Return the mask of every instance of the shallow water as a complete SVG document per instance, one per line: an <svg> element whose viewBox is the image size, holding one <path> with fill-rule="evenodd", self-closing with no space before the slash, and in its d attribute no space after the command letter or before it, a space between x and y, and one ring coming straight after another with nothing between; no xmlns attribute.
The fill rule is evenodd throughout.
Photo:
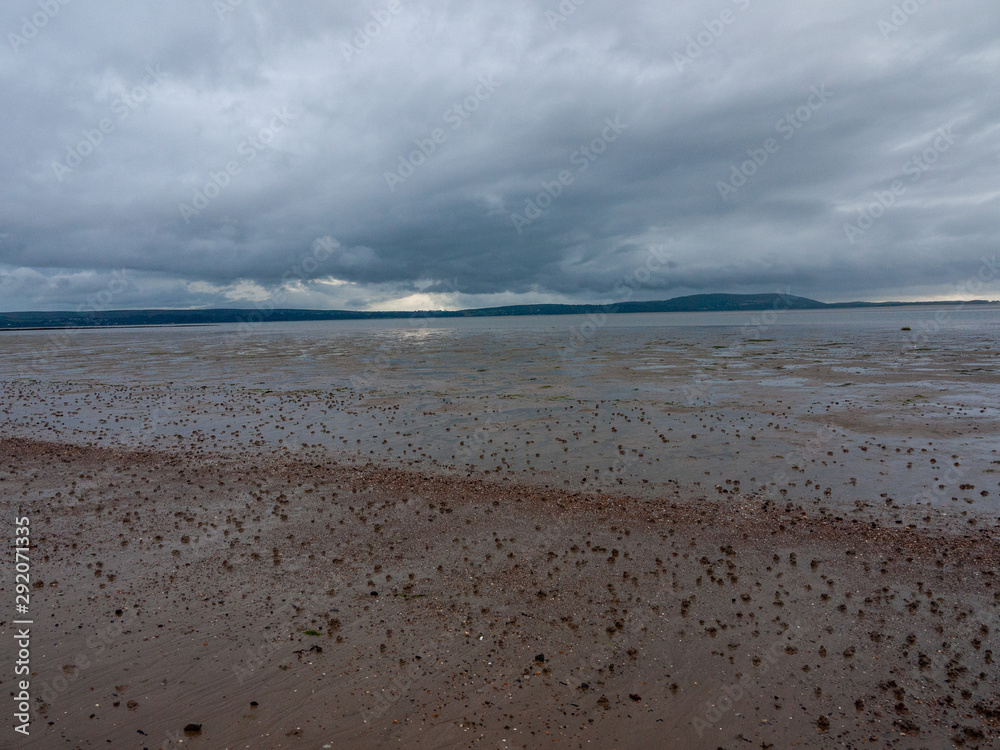
<svg viewBox="0 0 1000 750"><path fill-rule="evenodd" d="M908 522L924 503L997 515L1000 486L1000 379L996 374L1000 308L905 307L880 310L623 315L285 323L199 327L13 332L0 333L1 433L111 445L217 448L322 447L339 460L376 460L442 471L488 471L490 475L590 491L718 496L739 489L787 502L817 504L845 514L860 504L899 505L899 522Z"/></svg>

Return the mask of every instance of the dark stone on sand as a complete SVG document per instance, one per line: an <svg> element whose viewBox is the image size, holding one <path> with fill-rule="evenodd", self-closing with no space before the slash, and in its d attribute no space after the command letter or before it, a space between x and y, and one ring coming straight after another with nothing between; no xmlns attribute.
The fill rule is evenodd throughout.
<svg viewBox="0 0 1000 750"><path fill-rule="evenodd" d="M185 734L200 734L202 729L202 724L194 723L190 723L185 726L183 730Z"/></svg>
<svg viewBox="0 0 1000 750"><path fill-rule="evenodd" d="M535 656L535 661L540 663L544 663L545 662L545 658L544 654L539 654Z"/></svg>

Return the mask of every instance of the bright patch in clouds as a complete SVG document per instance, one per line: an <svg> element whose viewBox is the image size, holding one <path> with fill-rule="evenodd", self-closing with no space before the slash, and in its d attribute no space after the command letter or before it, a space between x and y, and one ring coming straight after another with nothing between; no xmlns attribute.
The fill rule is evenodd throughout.
<svg viewBox="0 0 1000 750"><path fill-rule="evenodd" d="M416 311L439 310L455 310L460 308L451 301L451 295L417 293L405 297L384 301L371 305L368 309L374 311Z"/></svg>

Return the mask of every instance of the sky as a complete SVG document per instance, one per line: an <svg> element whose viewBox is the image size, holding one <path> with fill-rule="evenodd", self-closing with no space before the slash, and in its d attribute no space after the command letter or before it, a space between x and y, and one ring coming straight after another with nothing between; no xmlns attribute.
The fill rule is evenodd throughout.
<svg viewBox="0 0 1000 750"><path fill-rule="evenodd" d="M117 2L102 0L8 0L0 11L0 311L261 306L336 309L452 309L512 304L669 299L683 294L780 292L829 301L1000 298L1000 8L994 0L616 0L382 0L362 1L192 0Z"/></svg>

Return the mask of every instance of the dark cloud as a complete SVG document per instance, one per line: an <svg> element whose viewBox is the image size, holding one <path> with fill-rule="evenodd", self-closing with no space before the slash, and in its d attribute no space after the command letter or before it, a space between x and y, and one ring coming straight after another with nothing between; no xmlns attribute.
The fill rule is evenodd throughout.
<svg viewBox="0 0 1000 750"><path fill-rule="evenodd" d="M474 306L520 302L605 300L627 287L637 300L701 291L781 291L828 300L961 296L984 262L1000 253L1000 95L995 84L1000 63L1000 8L980 2L724 0L682 2L566 0L463 1L383 0L342 4L248 0L115 3L98 0L15 0L0 15L7 45L0 55L0 92L6 105L0 163L0 309L242 305L270 299L291 307ZM327 236L337 244L317 260L315 242ZM976 296L998 297L995 281Z"/></svg>

